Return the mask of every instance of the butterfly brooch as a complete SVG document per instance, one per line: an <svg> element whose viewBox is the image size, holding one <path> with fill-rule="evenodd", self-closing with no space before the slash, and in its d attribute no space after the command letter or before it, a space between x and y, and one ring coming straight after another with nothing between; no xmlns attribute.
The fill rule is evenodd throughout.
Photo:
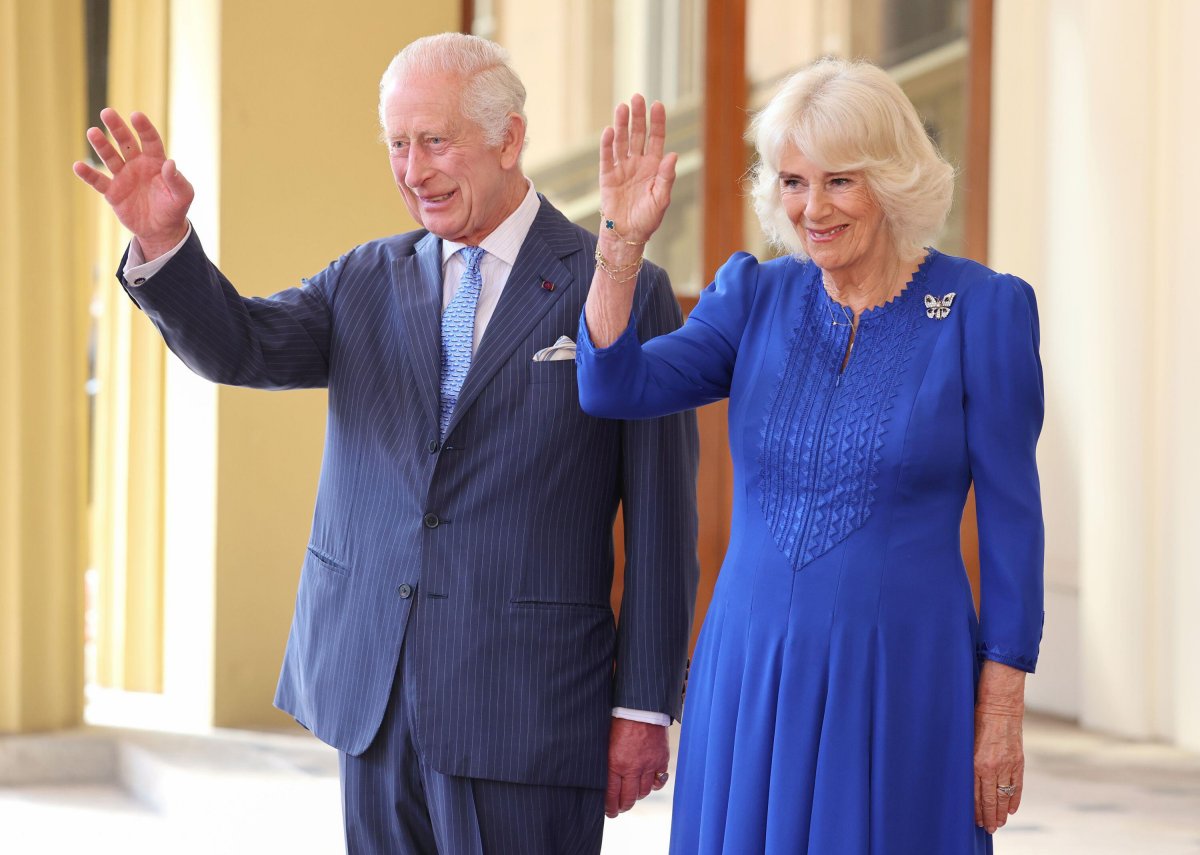
<svg viewBox="0 0 1200 855"><path fill-rule="evenodd" d="M928 294L924 296L924 301L928 318L936 320L943 320L948 317L953 303L956 296L956 292L950 292L940 299Z"/></svg>

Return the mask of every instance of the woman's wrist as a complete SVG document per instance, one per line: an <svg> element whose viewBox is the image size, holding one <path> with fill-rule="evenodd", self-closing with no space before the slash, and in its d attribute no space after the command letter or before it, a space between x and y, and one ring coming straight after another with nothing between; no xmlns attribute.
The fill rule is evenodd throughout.
<svg viewBox="0 0 1200 855"><path fill-rule="evenodd" d="M1023 716L1024 706L1025 672L997 662L987 661L983 665L980 677L977 707L978 711L985 714L1016 716Z"/></svg>
<svg viewBox="0 0 1200 855"><path fill-rule="evenodd" d="M636 263L644 257L644 246L631 244L613 235L606 235L602 229L599 237L598 248L599 252L612 267L622 267Z"/></svg>

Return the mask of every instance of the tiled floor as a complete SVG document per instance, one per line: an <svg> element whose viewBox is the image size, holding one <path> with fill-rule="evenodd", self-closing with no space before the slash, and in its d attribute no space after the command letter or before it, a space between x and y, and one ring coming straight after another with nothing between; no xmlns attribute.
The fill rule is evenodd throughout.
<svg viewBox="0 0 1200 855"><path fill-rule="evenodd" d="M341 852L335 758L327 749L303 737L237 735L219 740L157 737L122 755L123 775L155 800L154 808L116 786L101 784L0 787L0 854L15 855L190 853L291 853L309 855ZM1200 853L1200 757L1162 746L1130 743L1098 736L1054 720L1033 717L1027 724L1026 804L996 839L997 855L1178 855ZM605 855L666 852L670 798L669 787L607 825Z"/></svg>

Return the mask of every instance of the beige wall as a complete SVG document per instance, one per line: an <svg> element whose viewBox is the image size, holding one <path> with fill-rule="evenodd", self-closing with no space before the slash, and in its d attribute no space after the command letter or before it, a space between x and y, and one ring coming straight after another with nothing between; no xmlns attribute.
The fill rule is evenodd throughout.
<svg viewBox="0 0 1200 855"><path fill-rule="evenodd" d="M1029 687L1031 705L1079 717L1084 725L1137 738L1162 738L1200 749L1200 673L1194 654L1200 648L1200 546L1194 534L1200 510L1194 486L1200 479L1196 439L1200 425L1200 338L1188 327L1194 245L1200 230L1200 172L1193 154L1200 149L1200 120L1193 101L1200 84L1200 5L1188 0L1151 0L1137 9L1088 0L997 0L991 232L992 266L1026 276L1036 287L1041 307L1048 418L1040 452L1047 520L1047 621L1042 668Z"/></svg>
<svg viewBox="0 0 1200 855"><path fill-rule="evenodd" d="M406 4L369 0L335 4L313 0L258 0L254 3L176 0L172 8L172 153L198 190L192 220L208 251L245 295L263 295L298 283L359 242L413 227L390 178L385 151L378 141L377 88L380 75L395 52L417 36L458 28L458 3ZM269 726L287 722L271 705L309 527L323 440L325 401L323 392L267 393L205 385L172 360L167 375L164 693L177 715L198 725Z"/></svg>

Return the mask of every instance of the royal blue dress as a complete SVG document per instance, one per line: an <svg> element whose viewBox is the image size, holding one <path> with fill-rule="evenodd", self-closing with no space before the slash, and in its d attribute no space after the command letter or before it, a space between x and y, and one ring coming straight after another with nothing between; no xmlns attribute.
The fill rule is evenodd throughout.
<svg viewBox="0 0 1200 855"><path fill-rule="evenodd" d="M862 314L851 357L842 369L851 327L822 287L816 266L787 257L763 263L739 252L722 267L682 329L640 345L631 327L612 347L596 350L581 325L577 357L581 404L591 414L614 418L653 417L729 397L728 427L734 465L732 536L691 666L676 779L671 853L776 853L782 855L960 855L991 852L991 837L974 825L973 715L980 660L991 659L1031 672L1036 664L1043 619L1043 530L1035 451L1044 408L1033 290L1021 280L932 250L905 290L891 302ZM981 617L977 620L960 552L959 527L970 483L975 482L981 561Z"/></svg>

